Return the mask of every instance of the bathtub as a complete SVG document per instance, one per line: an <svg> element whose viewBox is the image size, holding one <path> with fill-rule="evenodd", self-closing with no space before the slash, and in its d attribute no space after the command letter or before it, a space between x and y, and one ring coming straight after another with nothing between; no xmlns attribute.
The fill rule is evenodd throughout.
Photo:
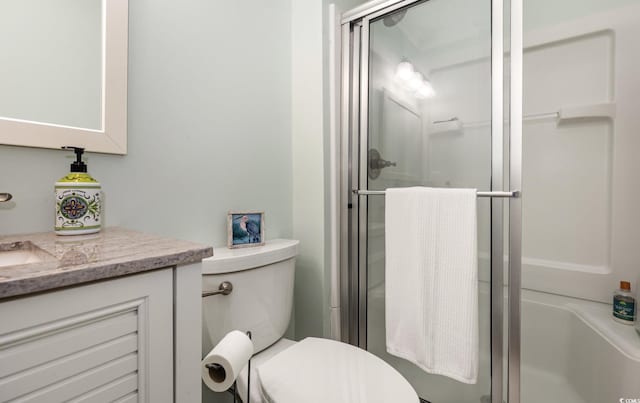
<svg viewBox="0 0 640 403"><path fill-rule="evenodd" d="M522 403L611 403L640 401L640 337L633 327L615 322L611 318L611 305L527 290L522 290L522 310L521 399ZM368 349L383 358L401 372L411 383L421 397L435 403L479 403L487 400L490 393L489 310L489 285L481 282L480 291L480 371L477 385L466 385L438 375L429 375L409 362L386 353L384 335L384 288L380 283L370 289L368 313Z"/></svg>
<svg viewBox="0 0 640 403"><path fill-rule="evenodd" d="M611 317L611 305L538 292L523 290L522 319L522 402L531 402L606 403L629 399L640 399L640 336L633 327L615 322Z"/></svg>

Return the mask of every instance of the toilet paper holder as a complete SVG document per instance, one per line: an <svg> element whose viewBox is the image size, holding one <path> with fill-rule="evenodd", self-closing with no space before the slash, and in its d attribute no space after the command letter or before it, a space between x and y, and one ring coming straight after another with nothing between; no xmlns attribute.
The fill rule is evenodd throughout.
<svg viewBox="0 0 640 403"><path fill-rule="evenodd" d="M248 366L247 371L247 402L250 402L250 391L251 369L251 358L248 359L247 366ZM220 371L225 372L221 365L213 363L211 363L204 366L211 371L217 372ZM233 385L233 391L234 403L236 403L236 398L238 394L237 381ZM251 331L247 331L246 334L251 341L252 335ZM232 284L229 282L223 282L220 286L220 289L224 283ZM228 293L222 295L226 295L231 292L230 290ZM203 297L205 296L203 292Z"/></svg>
<svg viewBox="0 0 640 403"><path fill-rule="evenodd" d="M218 290L206 292L202 292L202 298L215 295L229 295L233 290L233 285L232 283L228 281L224 281L219 285Z"/></svg>

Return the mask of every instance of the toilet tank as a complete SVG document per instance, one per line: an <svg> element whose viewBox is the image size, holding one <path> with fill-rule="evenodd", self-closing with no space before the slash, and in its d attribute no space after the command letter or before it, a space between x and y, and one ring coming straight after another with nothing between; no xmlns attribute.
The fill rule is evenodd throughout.
<svg viewBox="0 0 640 403"><path fill-rule="evenodd" d="M203 260L202 293L217 290L220 284L225 281L231 282L234 290L228 295L215 295L202 298L203 330L203 354L207 353L231 330L251 331L255 354L279 340L287 330L292 312L295 263L299 241L293 240L276 239L266 242L263 246L233 249L223 247L214 249L214 256Z"/></svg>

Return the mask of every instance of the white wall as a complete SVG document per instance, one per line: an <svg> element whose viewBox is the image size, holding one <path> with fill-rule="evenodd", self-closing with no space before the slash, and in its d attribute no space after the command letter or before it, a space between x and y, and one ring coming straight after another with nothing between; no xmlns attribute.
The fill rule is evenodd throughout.
<svg viewBox="0 0 640 403"><path fill-rule="evenodd" d="M164 0L136 0L130 2L128 134L129 154L125 156L91 154L87 156L90 173L101 181L106 197L106 225L115 225L217 245L226 244L226 214L229 209L253 209L266 210L266 238L287 237L292 236L291 57L291 12L289 0L234 2L190 0L177 3ZM68 152L5 146L0 146L0 190L14 194L14 201L0 204L0 234L52 231L54 211L53 183L67 172L72 159Z"/></svg>
<svg viewBox="0 0 640 403"><path fill-rule="evenodd" d="M102 182L106 198L106 223L216 245L226 244L226 214L229 209L253 209L266 210L266 238L292 237L291 56L291 4L289 0L230 2L203 0L190 0L177 3L164 0L136 0L130 2L128 156L88 154L89 171ZM0 204L0 234L52 231L54 212L53 183L68 171L71 155L61 151L0 146L0 191L13 193L14 201ZM204 390L205 401L230 402L232 395L220 394L214 397Z"/></svg>
<svg viewBox="0 0 640 403"><path fill-rule="evenodd" d="M637 97L639 93L637 42L640 18L640 1L585 2L584 7L559 8L542 0L537 0L525 7L525 30L524 81L524 115L556 111L563 107L610 102L616 105L615 116L564 121L542 120L525 122L523 136L523 287L606 302L611 302L611 292L623 280L632 281L632 289L637 289L640 257L637 241L640 237L640 214L637 208L639 162L636 155L640 145L640 117L637 113Z"/></svg>
<svg viewBox="0 0 640 403"><path fill-rule="evenodd" d="M129 154L125 157L88 154L89 172L102 182L106 196L105 223L218 245L226 243L226 212L230 209L265 209L267 238L292 237L302 240L297 270L295 328L300 337L327 334L328 306L325 260L323 97L323 16L328 4L290 1L235 3L192 1L175 8L169 2L137 1L130 3L129 102ZM49 150L0 146L0 189L13 193L14 201L0 205L0 233L21 233L51 230L53 219L52 183L68 171L71 154Z"/></svg>
<svg viewBox="0 0 640 403"><path fill-rule="evenodd" d="M613 1L605 0L565 0L561 1L549 0L532 0L524 2L524 30L528 31L546 26L550 26L573 19L595 14L609 10L614 8L623 7L637 2L637 0L617 0Z"/></svg>
<svg viewBox="0 0 640 403"><path fill-rule="evenodd" d="M323 336L323 321L326 314L324 295L325 288L324 205L324 180L322 71L323 67L322 40L322 15L323 9L321 1L292 1L291 29L292 33L292 132L293 170L293 237L300 240L300 255L297 261L296 272L295 313L296 337L315 336Z"/></svg>

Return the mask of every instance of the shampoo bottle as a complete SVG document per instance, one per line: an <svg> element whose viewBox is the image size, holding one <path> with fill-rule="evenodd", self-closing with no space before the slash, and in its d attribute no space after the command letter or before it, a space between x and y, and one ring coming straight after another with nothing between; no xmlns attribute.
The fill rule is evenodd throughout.
<svg viewBox="0 0 640 403"><path fill-rule="evenodd" d="M640 285L640 276L637 277L636 286L636 302L635 306L636 310L636 315L635 320L636 318L635 324L635 328L639 336L640 336L640 320L638 320L638 310L637 302L640 298L640 290L639 292L640 287L637 285Z"/></svg>
<svg viewBox="0 0 640 403"><path fill-rule="evenodd" d="M630 282L626 281L620 281L620 288L614 292L613 301L613 318L617 321L621 323L632 325L635 321L636 309L636 301L631 292L630 286Z"/></svg>
<svg viewBox="0 0 640 403"><path fill-rule="evenodd" d="M56 210L55 225L55 232L59 235L66 235L87 234L99 232L101 228L102 198L100 183L90 176L87 172L87 165L81 160L85 148L75 147L62 147L62 149L75 151L76 161L71 164L70 173L60 179L55 185Z"/></svg>

